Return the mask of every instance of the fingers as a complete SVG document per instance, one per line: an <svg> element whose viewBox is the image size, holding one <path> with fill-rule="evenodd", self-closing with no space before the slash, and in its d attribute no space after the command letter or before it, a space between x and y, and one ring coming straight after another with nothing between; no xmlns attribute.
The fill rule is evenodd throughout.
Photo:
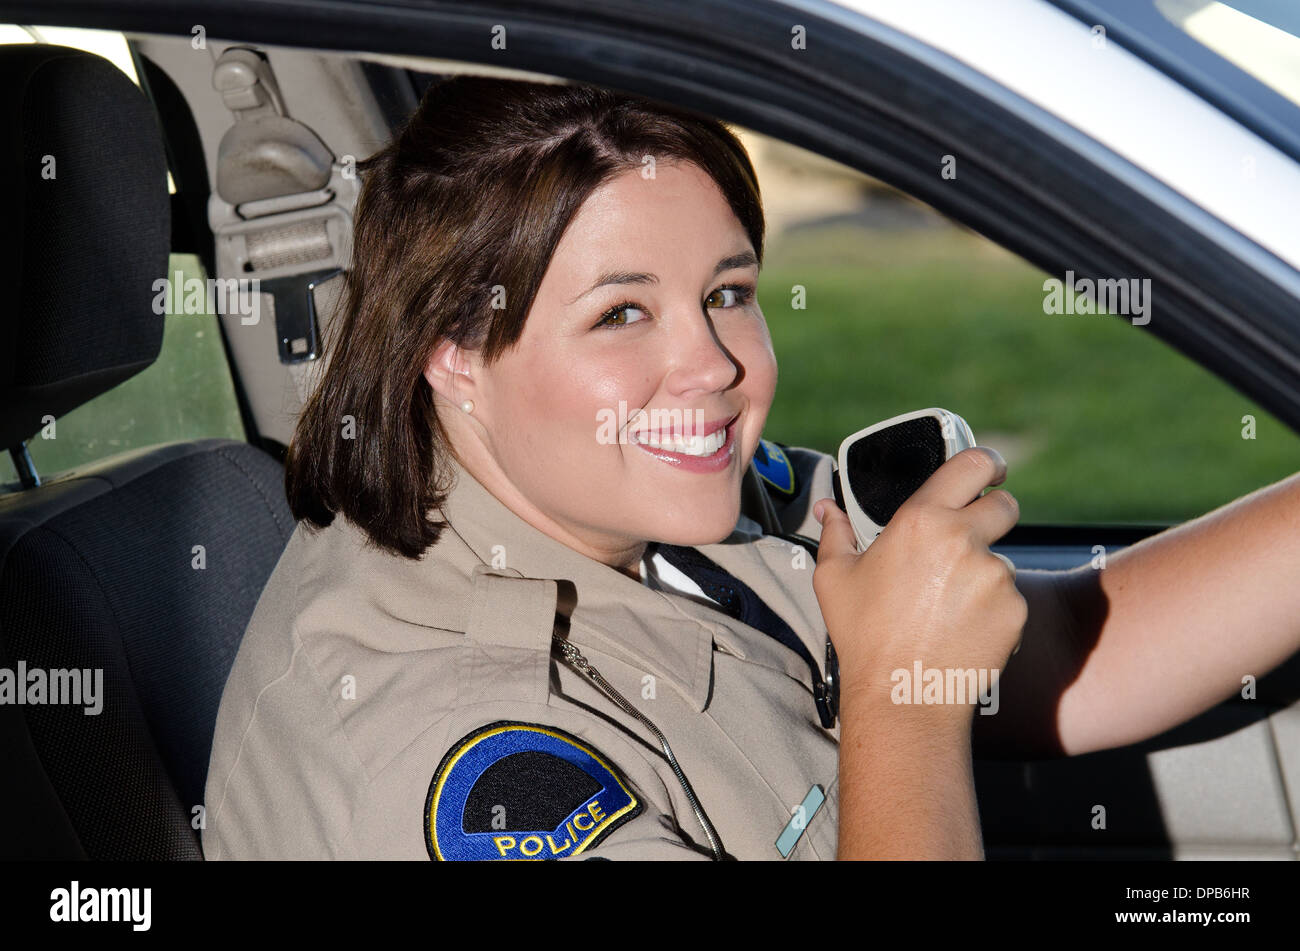
<svg viewBox="0 0 1300 951"><path fill-rule="evenodd" d="M975 537L986 545L991 545L1006 534L1015 525L1019 518L1019 505L1013 495L1005 490L997 489L987 494L966 506L961 515L966 521Z"/></svg>
<svg viewBox="0 0 1300 951"><path fill-rule="evenodd" d="M959 452L941 465L920 487L904 505L915 501L920 504L931 504L950 509L961 509L977 497L984 488L1004 482L1007 472L1007 466L1002 456L993 448L976 446Z"/></svg>
<svg viewBox="0 0 1300 951"><path fill-rule="evenodd" d="M814 504L814 514L822 525L818 551L818 562L839 557L858 555L856 536L848 516L838 506L833 498L822 498Z"/></svg>
<svg viewBox="0 0 1300 951"><path fill-rule="evenodd" d="M1017 571L1016 567L1010 558L1000 553L991 551L990 554L1004 563L1009 571L1014 584L1017 575ZM1011 652L1010 656L1014 656L1020 648L1023 641L1023 628L1020 636Z"/></svg>

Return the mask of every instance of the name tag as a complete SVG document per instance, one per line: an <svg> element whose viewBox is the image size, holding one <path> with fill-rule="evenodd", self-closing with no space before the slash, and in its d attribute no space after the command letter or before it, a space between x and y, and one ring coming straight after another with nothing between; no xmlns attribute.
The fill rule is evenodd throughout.
<svg viewBox="0 0 1300 951"><path fill-rule="evenodd" d="M778 837L775 844L783 858L788 858L809 823L825 801L825 795L820 785L813 785L800 805L795 808L791 818Z"/></svg>

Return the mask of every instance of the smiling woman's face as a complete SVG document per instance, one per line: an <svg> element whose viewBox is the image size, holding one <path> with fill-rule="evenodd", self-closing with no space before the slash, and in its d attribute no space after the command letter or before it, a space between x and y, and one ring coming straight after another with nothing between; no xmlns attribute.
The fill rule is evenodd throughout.
<svg viewBox="0 0 1300 951"><path fill-rule="evenodd" d="M616 176L589 196L562 237L542 281L518 343L491 366L483 366L475 352L441 346L430 363L429 380L450 405L439 404L457 457L480 482L529 523L588 556L623 568L634 564L649 539L688 545L719 541L738 521L741 478L756 449L775 391L777 368L768 330L755 296L758 269L748 235L711 178L694 164L660 163L652 179L633 168ZM683 445L668 441L677 435L706 434ZM468 396L475 404L470 416L456 404ZM438 377L438 361L460 372ZM659 442L682 452L647 445L658 430Z"/></svg>

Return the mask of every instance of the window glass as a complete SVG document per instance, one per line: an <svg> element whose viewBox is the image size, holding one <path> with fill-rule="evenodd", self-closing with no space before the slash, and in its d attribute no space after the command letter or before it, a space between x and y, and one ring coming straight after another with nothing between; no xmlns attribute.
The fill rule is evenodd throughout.
<svg viewBox="0 0 1300 951"><path fill-rule="evenodd" d="M1046 312L1046 273L873 179L783 143L743 133L757 166L770 226L758 292L779 364L779 382L765 437L834 454L842 438L867 425L912 410L940 405L967 419L979 443L997 448L1008 461L1007 487L1021 503L1023 523L1180 522L1300 470L1300 437L1218 378L1126 319L1110 315Z"/></svg>
<svg viewBox="0 0 1300 951"><path fill-rule="evenodd" d="M1155 7L1160 14L1191 37L1294 103L1300 105L1300 10L1293 0L1156 0Z"/></svg>

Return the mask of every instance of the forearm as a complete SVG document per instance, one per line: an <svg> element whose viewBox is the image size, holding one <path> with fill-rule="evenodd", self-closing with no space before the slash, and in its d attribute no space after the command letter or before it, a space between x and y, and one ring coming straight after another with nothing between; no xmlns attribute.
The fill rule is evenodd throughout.
<svg viewBox="0 0 1300 951"><path fill-rule="evenodd" d="M871 696L849 693L840 699L841 728L839 762L839 859L983 859L983 854L972 773L969 718L961 719L950 710L895 706L884 693Z"/></svg>
<svg viewBox="0 0 1300 951"><path fill-rule="evenodd" d="M1114 555L1103 569L1079 568L1066 581L1075 642L1085 660L1074 683L1064 693L1057 717L1065 751L1079 753L1135 742L1160 733L1192 717L1242 689L1244 677L1261 677L1300 648L1300 473Z"/></svg>

